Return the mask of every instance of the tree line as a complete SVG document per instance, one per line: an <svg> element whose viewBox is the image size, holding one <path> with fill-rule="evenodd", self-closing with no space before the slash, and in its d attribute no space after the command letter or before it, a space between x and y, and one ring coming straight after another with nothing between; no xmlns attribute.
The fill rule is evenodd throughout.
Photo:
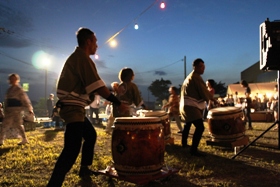
<svg viewBox="0 0 280 187"><path fill-rule="evenodd" d="M151 83L151 85L147 88L156 99L156 101L160 102L165 99L168 99L169 95L168 89L172 84L173 83L169 80L164 80L163 78L159 79L161 80L157 79ZM214 84L215 94L217 94L222 97L226 96L227 88L227 86L225 86L225 83L219 82L214 81ZM175 86L180 92L182 84L177 85L179 86Z"/></svg>

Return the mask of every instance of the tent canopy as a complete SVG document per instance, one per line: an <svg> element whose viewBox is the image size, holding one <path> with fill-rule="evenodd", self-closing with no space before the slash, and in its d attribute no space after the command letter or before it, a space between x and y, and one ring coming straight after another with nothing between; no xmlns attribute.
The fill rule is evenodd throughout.
<svg viewBox="0 0 280 187"><path fill-rule="evenodd" d="M249 83L249 86L251 90L251 97L254 96L258 95L259 97L266 94L267 97L272 97L275 91L274 90L275 85L277 85L277 83L275 82L270 82L268 83ZM230 84L229 86L228 84L227 94L230 94L235 95L235 92L238 92L238 96L240 97L244 97L245 95L245 91L243 87L242 88L240 84Z"/></svg>

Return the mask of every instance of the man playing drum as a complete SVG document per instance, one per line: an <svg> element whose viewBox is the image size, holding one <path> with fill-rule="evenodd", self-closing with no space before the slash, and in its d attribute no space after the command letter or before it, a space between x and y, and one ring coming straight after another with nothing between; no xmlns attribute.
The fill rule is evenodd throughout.
<svg viewBox="0 0 280 187"><path fill-rule="evenodd" d="M204 81L201 76L204 72L205 68L204 61L199 58L193 61L193 71L187 76L182 85L181 90L180 111L182 119L185 123L182 135L182 146L187 148L187 140L191 125L193 124L196 128L193 136L192 143L190 150L191 155L196 156L204 156L198 152L198 146L204 130L203 115L203 111L205 107L205 101L213 100L216 105L217 101L213 97L213 95L208 91Z"/></svg>

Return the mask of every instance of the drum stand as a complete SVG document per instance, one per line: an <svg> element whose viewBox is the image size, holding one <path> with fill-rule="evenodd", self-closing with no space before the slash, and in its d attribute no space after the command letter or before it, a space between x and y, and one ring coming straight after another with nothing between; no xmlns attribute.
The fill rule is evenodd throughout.
<svg viewBox="0 0 280 187"><path fill-rule="evenodd" d="M220 140L222 141L214 140L207 140L206 143L208 145L219 146L226 147L230 147L232 148L238 146L247 145L249 141L249 137L244 134L238 139L236 139L232 141L228 141L224 140L225 141Z"/></svg>
<svg viewBox="0 0 280 187"><path fill-rule="evenodd" d="M249 144L242 149L235 155L231 158L233 159L243 152L244 151L250 146L253 144L267 132L273 127L277 124L279 124L279 121L277 121L273 124L265 131L254 140Z"/></svg>
<svg viewBox="0 0 280 187"><path fill-rule="evenodd" d="M160 173L153 175L118 175L118 174L114 167L110 166L106 166L108 167L104 170L99 170L98 173L107 176L111 178L109 179L115 178L119 180L121 180L137 184L138 185L145 185L149 183L150 182L158 180L163 179L172 175L178 172L179 172L180 169L172 168L167 167L167 166L162 168L160 172Z"/></svg>

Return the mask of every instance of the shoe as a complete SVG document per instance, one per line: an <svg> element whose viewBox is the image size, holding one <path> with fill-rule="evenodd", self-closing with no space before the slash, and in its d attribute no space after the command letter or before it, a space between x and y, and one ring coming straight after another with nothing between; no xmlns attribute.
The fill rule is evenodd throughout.
<svg viewBox="0 0 280 187"><path fill-rule="evenodd" d="M28 144L30 143L26 140L22 140L22 141L17 144L19 145L23 145Z"/></svg>
<svg viewBox="0 0 280 187"><path fill-rule="evenodd" d="M197 151L193 152L190 152L191 156L201 157L205 157L206 155Z"/></svg>
<svg viewBox="0 0 280 187"><path fill-rule="evenodd" d="M182 133L182 131L178 131L177 133Z"/></svg>
<svg viewBox="0 0 280 187"><path fill-rule="evenodd" d="M81 178L90 176L95 175L95 176L98 175L98 172L93 171L89 169L86 167L82 168L84 167L81 167L79 173L79 177L81 177Z"/></svg>
<svg viewBox="0 0 280 187"><path fill-rule="evenodd" d="M278 125L277 125L271 130L278 130Z"/></svg>

